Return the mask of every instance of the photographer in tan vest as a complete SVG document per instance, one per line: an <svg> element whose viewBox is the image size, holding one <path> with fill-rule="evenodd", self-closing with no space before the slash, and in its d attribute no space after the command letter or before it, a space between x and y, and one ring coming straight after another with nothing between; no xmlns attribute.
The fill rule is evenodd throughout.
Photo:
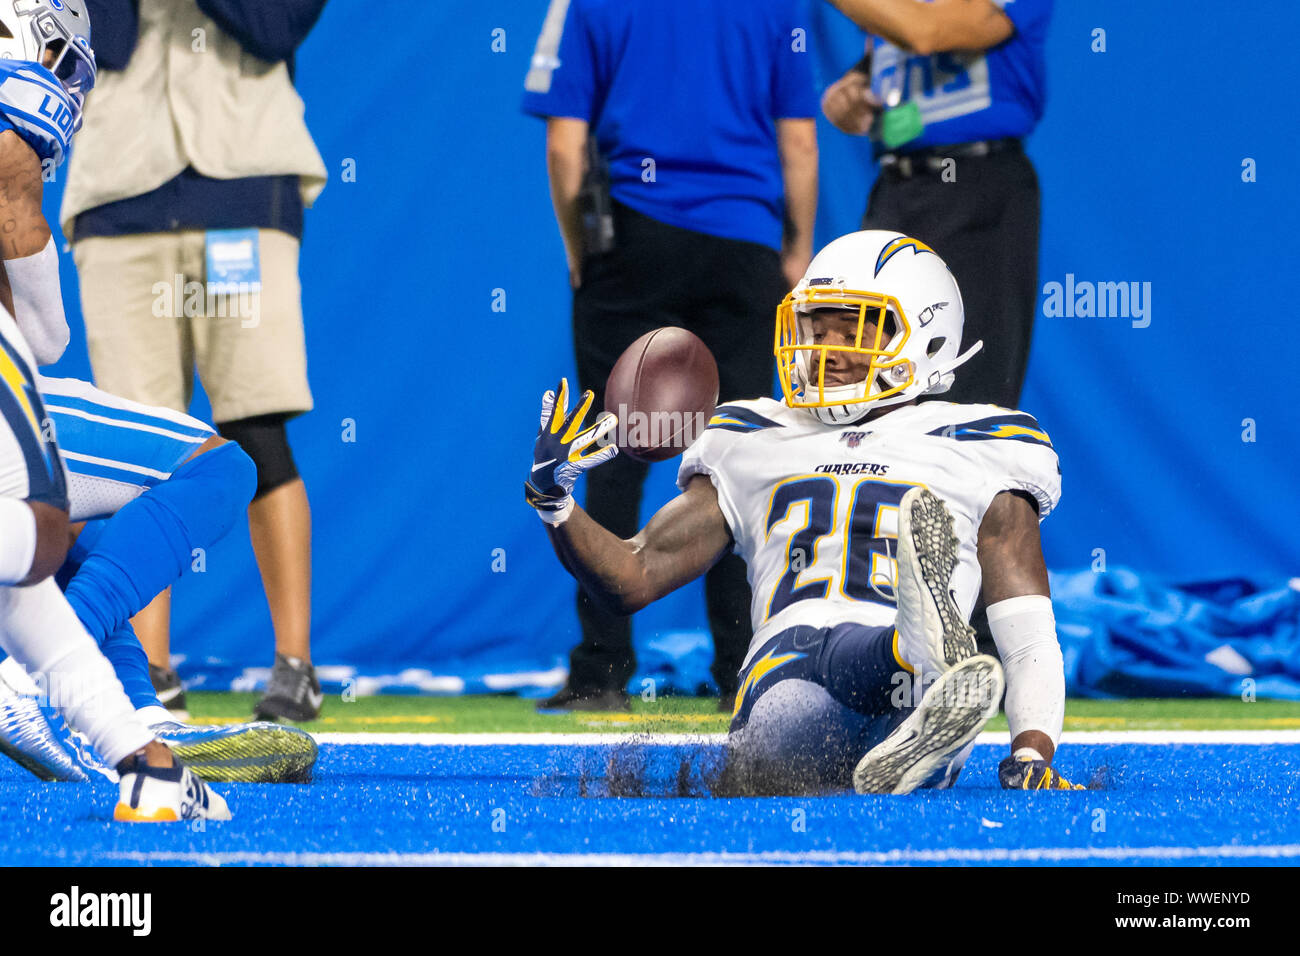
<svg viewBox="0 0 1300 956"><path fill-rule="evenodd" d="M249 527L275 630L276 656L267 688L255 711L265 719L309 720L320 714L321 695L310 654L311 518L305 487L296 469L286 434L287 420L311 409L298 274L303 212L323 189L327 171L304 122L304 106L293 85L293 55L322 12L325 0L87 0L99 66L99 83L88 98L60 215L77 264L90 357L96 381L104 389L135 401L185 410L191 402L195 368L211 402L213 419L221 436L239 443L258 466L257 493L249 509ZM183 688L169 664L170 592L164 592L134 620L161 697L175 709L184 709Z"/></svg>

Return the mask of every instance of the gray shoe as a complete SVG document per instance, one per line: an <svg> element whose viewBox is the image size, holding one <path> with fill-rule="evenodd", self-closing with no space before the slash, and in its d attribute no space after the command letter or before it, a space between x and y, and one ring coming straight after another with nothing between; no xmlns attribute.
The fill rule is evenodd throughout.
<svg viewBox="0 0 1300 956"><path fill-rule="evenodd" d="M257 719L269 721L309 721L320 717L323 694L313 666L310 662L277 653L265 692L254 708Z"/></svg>
<svg viewBox="0 0 1300 956"><path fill-rule="evenodd" d="M536 709L541 712L554 711L578 711L585 712L630 711L630 697L622 690L612 690L581 692L567 685L550 698L536 702Z"/></svg>
<svg viewBox="0 0 1300 956"><path fill-rule="evenodd" d="M173 713L180 720L189 720L185 690L177 672L170 668L161 667L150 663L148 666L151 682L162 706Z"/></svg>

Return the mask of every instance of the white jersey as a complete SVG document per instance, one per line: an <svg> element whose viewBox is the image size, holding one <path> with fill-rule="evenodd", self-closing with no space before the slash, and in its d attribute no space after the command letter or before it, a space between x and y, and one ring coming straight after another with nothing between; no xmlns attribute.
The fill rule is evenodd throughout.
<svg viewBox="0 0 1300 956"><path fill-rule="evenodd" d="M979 525L994 496L1005 490L1022 490L1035 497L1041 521L1057 505L1061 486L1058 458L1048 438L1032 415L996 406L932 402L897 408L873 420L855 425L825 425L808 412L768 398L719 405L702 436L685 452L677 482L683 489L694 474L709 475L739 554L747 561L752 592L753 650L780 631L799 624L823 628L850 621L872 626L890 625L895 617L896 547L899 503L908 489L925 486L947 503L961 547L951 587L957 605L968 619L979 593L981 577L976 548Z"/></svg>

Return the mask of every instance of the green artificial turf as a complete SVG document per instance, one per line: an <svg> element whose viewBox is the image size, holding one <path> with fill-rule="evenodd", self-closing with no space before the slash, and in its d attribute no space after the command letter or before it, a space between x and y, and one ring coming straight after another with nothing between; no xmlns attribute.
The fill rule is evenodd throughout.
<svg viewBox="0 0 1300 956"><path fill-rule="evenodd" d="M328 732L522 733L533 732L574 733L713 733L725 731L730 716L718 713L716 698L660 697L652 702L634 699L631 713L537 713L533 700L507 696L422 697L393 695L356 698L351 701L327 696L321 719L302 725L306 730ZM1249 702L1234 698L1188 698L1184 699L1100 700L1071 699L1066 706L1066 731L1137 730L1300 729L1300 702L1260 700ZM194 723L226 723L250 720L255 696L249 693L188 692L189 709ZM1000 715L988 724L988 730L1006 730L1005 719Z"/></svg>

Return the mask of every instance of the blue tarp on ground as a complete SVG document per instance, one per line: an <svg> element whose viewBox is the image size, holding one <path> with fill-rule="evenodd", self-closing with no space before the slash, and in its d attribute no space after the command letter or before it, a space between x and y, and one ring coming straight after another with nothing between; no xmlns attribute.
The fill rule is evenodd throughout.
<svg viewBox="0 0 1300 956"><path fill-rule="evenodd" d="M1051 576L1055 610L1065 661L1068 691L1073 695L1093 697L1234 696L1300 700L1300 580L1261 583L1238 578L1167 586L1123 568L1103 574L1087 571Z"/></svg>

